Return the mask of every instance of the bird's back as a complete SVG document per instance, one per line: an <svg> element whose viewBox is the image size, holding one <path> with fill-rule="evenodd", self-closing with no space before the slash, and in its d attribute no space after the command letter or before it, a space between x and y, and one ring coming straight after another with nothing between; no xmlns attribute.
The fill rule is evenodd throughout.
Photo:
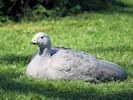
<svg viewBox="0 0 133 100"><path fill-rule="evenodd" d="M96 58L96 57L86 53L73 50L69 49L65 50L66 49L61 49L63 50L59 50L51 57L50 70L56 71L56 75L52 75L53 77L53 79L58 79L73 80L71 79L80 80L96 82L101 82L113 80L122 80L126 79L127 75L123 68L122 68L118 65L111 62L106 61Z"/></svg>

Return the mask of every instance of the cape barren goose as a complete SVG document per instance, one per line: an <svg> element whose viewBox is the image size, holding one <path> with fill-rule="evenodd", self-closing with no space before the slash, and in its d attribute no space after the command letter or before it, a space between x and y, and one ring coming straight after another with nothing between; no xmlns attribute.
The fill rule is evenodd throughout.
<svg viewBox="0 0 133 100"><path fill-rule="evenodd" d="M116 64L111 62L99 59L92 55L87 53L74 50L61 47L51 47L51 42L49 37L46 33L40 32L36 34L35 34L32 40L32 43L38 46L39 46L39 50L36 54L32 59L28 66L27 65L26 74L29 76L31 76L35 78L45 79L52 80L80 80L92 82L104 82L114 80L123 80L127 78L127 74L125 70L123 68Z"/></svg>

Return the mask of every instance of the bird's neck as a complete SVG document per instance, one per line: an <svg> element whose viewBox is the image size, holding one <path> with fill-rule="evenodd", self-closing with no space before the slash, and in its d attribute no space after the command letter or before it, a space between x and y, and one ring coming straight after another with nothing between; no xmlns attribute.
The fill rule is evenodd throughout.
<svg viewBox="0 0 133 100"><path fill-rule="evenodd" d="M51 47L50 46L45 48L40 48L39 55L45 57L50 57L51 55Z"/></svg>

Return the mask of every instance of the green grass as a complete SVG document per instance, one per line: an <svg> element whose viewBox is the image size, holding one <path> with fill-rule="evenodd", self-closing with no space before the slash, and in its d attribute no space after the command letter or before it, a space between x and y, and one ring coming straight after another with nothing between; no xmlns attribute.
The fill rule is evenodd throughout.
<svg viewBox="0 0 133 100"><path fill-rule="evenodd" d="M65 99L72 99L79 100L77 99L106 100L132 100L133 98L133 38L133 14L121 13L109 12L111 13L101 12L102 13L94 12L80 14L76 17L70 16L62 18L52 19L47 19L39 21L33 22L24 22L16 23L12 22L6 23L1 23L0 26L0 100L28 100L33 99L37 100L46 99L58 99L56 100ZM128 75L128 79L124 81L120 82L110 82L97 84L93 83L89 83L81 81L57 81L39 80L28 77L26 77L25 72L26 67L30 60L31 56L35 53L38 48L34 46L30 45L30 41L34 34L39 31L42 31L48 33L52 41L52 45L57 46L63 46L90 53L96 56L105 60L111 61L120 65L127 71ZM133 12L132 8L129 9Z"/></svg>

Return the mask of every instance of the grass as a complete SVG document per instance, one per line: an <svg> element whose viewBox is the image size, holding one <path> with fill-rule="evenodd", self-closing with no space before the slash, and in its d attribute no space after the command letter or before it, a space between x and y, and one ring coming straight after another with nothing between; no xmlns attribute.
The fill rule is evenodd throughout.
<svg viewBox="0 0 133 100"><path fill-rule="evenodd" d="M27 22L13 23L15 22L1 23L0 26L0 85L0 100L27 100L34 99L32 100L51 99L55 99L59 100L64 99L74 99L76 100L81 99L100 100L98 99L107 100L119 100L117 99L124 100L133 100L133 44L132 46L133 40L133 14L109 12L109 13L101 12L103 13L93 12L89 13L80 14L75 17L69 16L63 18L51 19L47 19L39 21L33 22ZM120 65L127 71L128 75L128 79L124 81L120 82L116 81L117 82L110 82L97 84L80 81L56 81L40 80L31 78L25 76L25 70L27 65L30 61L31 56L35 53L38 48L34 46L30 45L30 41L34 34L39 31L42 31L48 33L52 41L52 45L57 46L63 46L90 53L96 56L105 60L111 61ZM129 2L133 4L133 3L133 2Z"/></svg>

